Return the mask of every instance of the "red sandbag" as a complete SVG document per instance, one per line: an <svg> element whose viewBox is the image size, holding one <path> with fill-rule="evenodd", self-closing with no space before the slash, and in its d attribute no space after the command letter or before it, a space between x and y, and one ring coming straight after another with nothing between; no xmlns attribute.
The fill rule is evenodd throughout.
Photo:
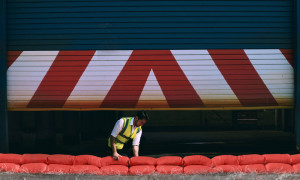
<svg viewBox="0 0 300 180"><path fill-rule="evenodd" d="M91 174L100 175L102 174L99 168L95 166L91 165L75 165L71 167L70 172L70 173L75 174Z"/></svg>
<svg viewBox="0 0 300 180"><path fill-rule="evenodd" d="M220 165L236 165L240 164L238 162L238 158L237 156L229 155L219 155L221 156L217 156L213 158L212 159L212 163L214 167Z"/></svg>
<svg viewBox="0 0 300 180"><path fill-rule="evenodd" d="M70 170L72 166L70 165L54 164L49 164L45 172L45 173L56 174L65 174L70 173Z"/></svg>
<svg viewBox="0 0 300 180"><path fill-rule="evenodd" d="M184 170L184 174L192 175L195 174L203 174L210 173L212 172L212 168L208 166L198 165L188 165L190 166L185 166L183 170Z"/></svg>
<svg viewBox="0 0 300 180"><path fill-rule="evenodd" d="M213 172L216 173L234 173L241 172L242 170L241 166L239 165L217 165L217 166L213 168Z"/></svg>
<svg viewBox="0 0 300 180"><path fill-rule="evenodd" d="M269 163L265 165L266 167L267 172L270 173L293 173L294 171L293 167L289 164L279 163Z"/></svg>
<svg viewBox="0 0 300 180"><path fill-rule="evenodd" d="M101 168L102 175L127 175L128 173L128 167L123 165L107 165L109 166L105 166Z"/></svg>
<svg viewBox="0 0 300 180"><path fill-rule="evenodd" d="M163 157L157 158L157 165L174 165L181 166L183 165L183 161L181 157L177 156L165 156Z"/></svg>
<svg viewBox="0 0 300 180"><path fill-rule="evenodd" d="M89 159L89 155L81 155L77 156L74 156L74 165L88 165Z"/></svg>
<svg viewBox="0 0 300 180"><path fill-rule="evenodd" d="M0 172L11 172L18 173L19 171L20 166L19 164L9 163L0 163Z"/></svg>
<svg viewBox="0 0 300 180"><path fill-rule="evenodd" d="M101 158L99 157L94 156L90 155L78 155L80 156L75 156L74 159L74 165L92 165L94 166L101 167Z"/></svg>
<svg viewBox="0 0 300 180"><path fill-rule="evenodd" d="M265 159L263 155L253 154L249 155L244 155L238 156L239 162L240 165L244 165L257 164L263 164L265 163Z"/></svg>
<svg viewBox="0 0 300 180"><path fill-rule="evenodd" d="M266 171L265 165L263 164L252 164L248 165L241 165L242 172L249 173L265 173Z"/></svg>
<svg viewBox="0 0 300 180"><path fill-rule="evenodd" d="M292 165L293 164L300 164L300 154L296 154L294 155L290 155Z"/></svg>
<svg viewBox="0 0 300 180"><path fill-rule="evenodd" d="M95 166L100 168L101 166L101 158L96 156L92 156L92 154L89 158L88 164L91 165Z"/></svg>
<svg viewBox="0 0 300 180"><path fill-rule="evenodd" d="M129 162L129 166L147 165L156 165L156 158L149 157L143 156L137 156L139 157L134 157L130 158Z"/></svg>
<svg viewBox="0 0 300 180"><path fill-rule="evenodd" d="M39 173L43 173L45 172L47 168L47 164L43 163L30 163L28 164L24 164L20 167L19 172L24 173L32 173L34 174Z"/></svg>
<svg viewBox="0 0 300 180"><path fill-rule="evenodd" d="M291 158L289 154L267 154L263 155L265 157L265 161L266 165L268 163L278 163L291 164Z"/></svg>
<svg viewBox="0 0 300 180"><path fill-rule="evenodd" d="M157 165L156 170L157 173L162 174L182 174L183 172L183 168L181 166L167 165Z"/></svg>
<svg viewBox="0 0 300 180"><path fill-rule="evenodd" d="M134 175L143 175L154 174L155 172L155 166L153 165L140 165L136 166L131 166L129 169L129 174Z"/></svg>
<svg viewBox="0 0 300 180"><path fill-rule="evenodd" d="M296 164L292 166L294 170L294 173L298 174L299 172L300 174L300 164Z"/></svg>
<svg viewBox="0 0 300 180"><path fill-rule="evenodd" d="M127 166L128 168L129 162L129 158L125 156L118 157L120 158L118 160L114 160L112 156L106 156L108 157L103 157L101 160L101 165L102 165L101 167L113 165L120 165Z"/></svg>
<svg viewBox="0 0 300 180"><path fill-rule="evenodd" d="M74 161L74 156L68 155L64 155L58 154L56 155L49 155L48 158L48 164L53 164L68 165L73 165Z"/></svg>
<svg viewBox="0 0 300 180"><path fill-rule="evenodd" d="M184 166L195 165L201 165L208 166L212 166L212 160L209 158L205 156L199 155L193 155L191 156L187 156L183 158L183 162Z"/></svg>
<svg viewBox="0 0 300 180"><path fill-rule="evenodd" d="M50 155L46 154L24 154L22 158L22 164L37 163L43 163L47 164L47 157Z"/></svg>
<svg viewBox="0 0 300 180"><path fill-rule="evenodd" d="M22 162L22 155L16 154L0 154L0 163L10 163L19 164L19 166Z"/></svg>

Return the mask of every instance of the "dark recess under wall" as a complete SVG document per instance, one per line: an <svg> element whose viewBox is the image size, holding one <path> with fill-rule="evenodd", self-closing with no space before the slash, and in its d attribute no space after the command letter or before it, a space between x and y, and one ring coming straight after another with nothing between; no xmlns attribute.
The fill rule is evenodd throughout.
<svg viewBox="0 0 300 180"><path fill-rule="evenodd" d="M175 155L198 154L205 154L210 157L219 154L278 153L296 153L295 144L293 114L293 110L286 109L280 110L224 111L149 111L150 119L148 123L143 127L143 135L141 143L141 154L146 155L157 156L165 154ZM134 116L136 111L52 111L30 112L15 112L13 111L9 113L9 143L11 153L37 153L60 154L91 154L99 156L104 156L108 137L117 119L123 116Z"/></svg>

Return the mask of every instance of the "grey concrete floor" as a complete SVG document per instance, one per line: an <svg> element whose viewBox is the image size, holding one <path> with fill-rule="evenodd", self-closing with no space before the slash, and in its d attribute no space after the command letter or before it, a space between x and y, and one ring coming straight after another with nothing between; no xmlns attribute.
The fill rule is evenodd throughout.
<svg viewBox="0 0 300 180"><path fill-rule="evenodd" d="M296 180L300 179L300 174L247 174L243 173L229 174L217 174L195 175L161 175L157 174L140 176L108 176L86 175L81 175L63 174L59 175L49 174L20 174L4 173L0 173L0 180L41 180L39 179L48 180L104 180L159 180L196 180L200 179L207 180L242 180L246 179L253 180L281 180Z"/></svg>

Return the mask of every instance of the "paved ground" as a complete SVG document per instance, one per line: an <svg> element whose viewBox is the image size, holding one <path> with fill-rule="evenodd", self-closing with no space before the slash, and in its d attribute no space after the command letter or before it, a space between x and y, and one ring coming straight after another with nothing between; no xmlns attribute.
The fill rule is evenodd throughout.
<svg viewBox="0 0 300 180"><path fill-rule="evenodd" d="M164 180L202 180L200 179L207 180L242 180L246 179L255 180L268 180L272 179L281 180L296 180L300 179L300 174L271 174L267 175L247 174L241 174L243 173L235 174L219 174L197 175L157 175L159 174L140 176L106 176L84 175L55 175L43 174L45 175L39 174L18 174L0 173L0 180L41 180L39 179L48 180L84 180L88 179L93 180L122 180Z"/></svg>

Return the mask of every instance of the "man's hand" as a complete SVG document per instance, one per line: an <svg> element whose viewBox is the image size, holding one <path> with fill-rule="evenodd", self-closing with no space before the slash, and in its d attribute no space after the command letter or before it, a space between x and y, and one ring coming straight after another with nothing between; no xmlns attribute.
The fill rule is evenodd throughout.
<svg viewBox="0 0 300 180"><path fill-rule="evenodd" d="M111 136L110 137L110 142L112 150L112 152L113 156L112 154L113 159L117 161L119 158L120 157L122 156L118 154L117 151L116 145L115 142L115 137Z"/></svg>
<svg viewBox="0 0 300 180"><path fill-rule="evenodd" d="M113 154L113 159L117 161L119 158L119 157L123 157L121 155L116 152L114 153Z"/></svg>
<svg viewBox="0 0 300 180"><path fill-rule="evenodd" d="M133 148L133 155L136 157L140 156L139 155L139 146L138 145L134 145Z"/></svg>

